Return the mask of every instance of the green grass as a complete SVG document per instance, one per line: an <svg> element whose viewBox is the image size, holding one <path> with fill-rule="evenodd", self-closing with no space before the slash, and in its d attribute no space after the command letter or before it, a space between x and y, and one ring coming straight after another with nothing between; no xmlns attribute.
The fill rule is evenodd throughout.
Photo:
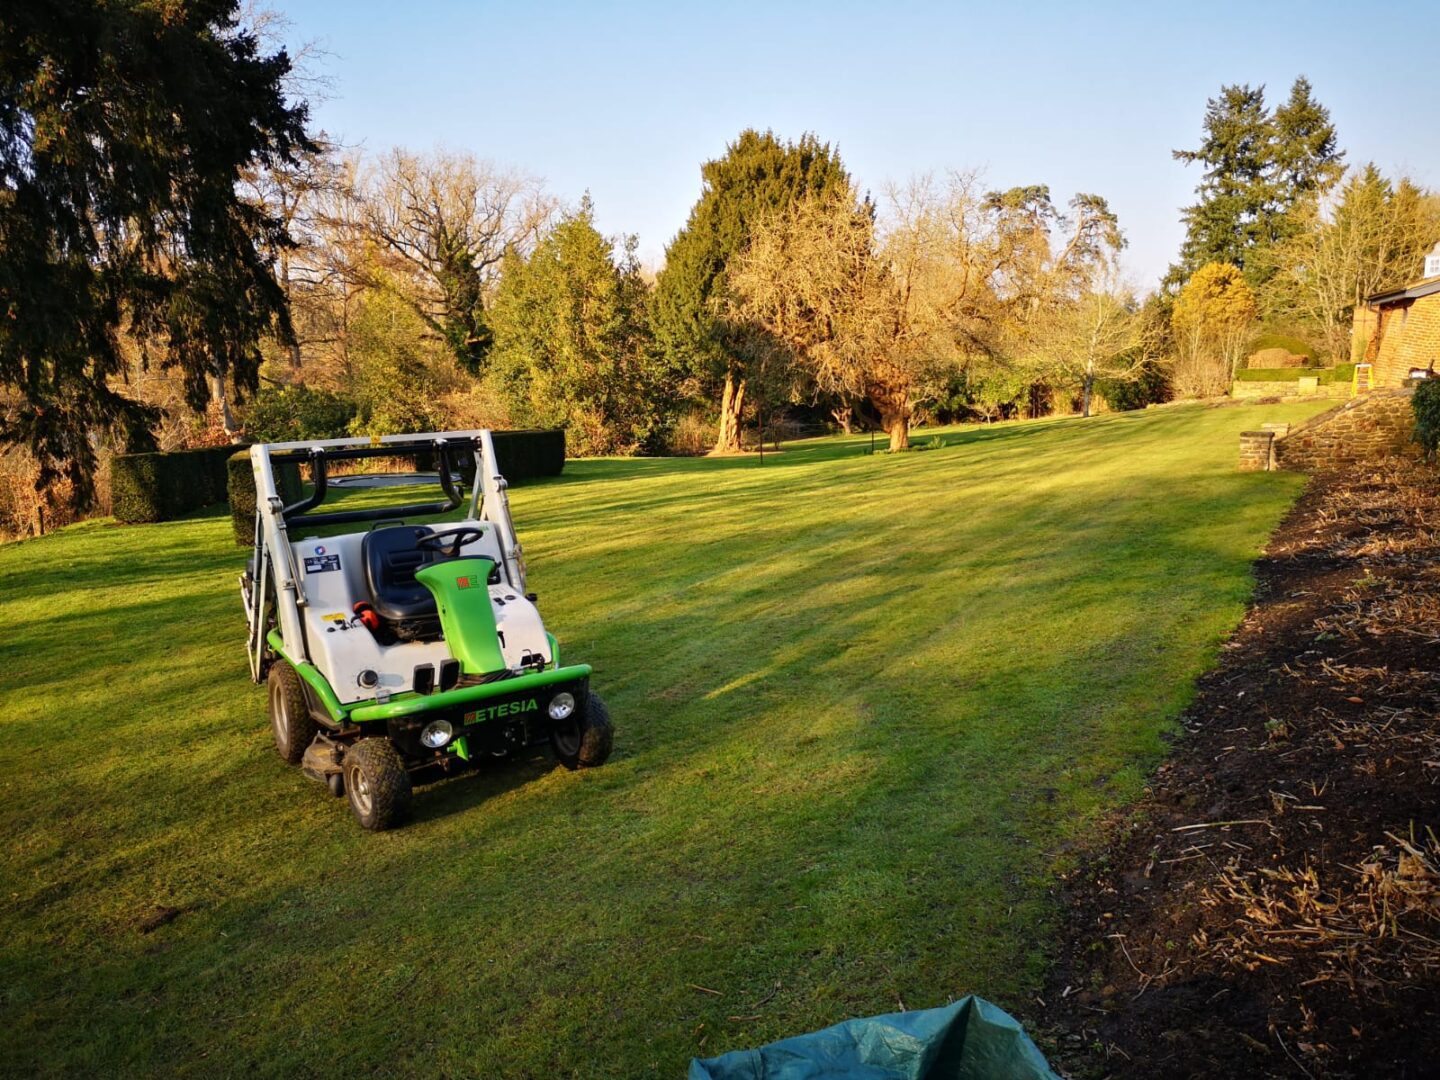
<svg viewBox="0 0 1440 1080"><path fill-rule="evenodd" d="M802 442L764 460L577 460L559 480L515 490L512 502L544 613L570 659L591 661L617 720L617 754L605 768L571 775L539 756L420 792L417 820L393 834L362 834L343 803L280 762L270 746L263 692L248 683L235 578L242 562L223 509L152 527L91 523L0 549L0 793L4 1074L424 1074L532 1077L682 1076L688 1057L753 1045L857 1015L936 1005L971 991L1018 1006L1043 972L1048 887L1065 846L1140 787L1197 675L1244 610L1252 560L1303 482L1297 475L1236 473L1237 432L1269 420L1301 420L1325 404L1219 409L1191 408L945 432L945 446L923 454L865 456L863 438ZM158 904L182 913L147 934L139 926Z"/></svg>

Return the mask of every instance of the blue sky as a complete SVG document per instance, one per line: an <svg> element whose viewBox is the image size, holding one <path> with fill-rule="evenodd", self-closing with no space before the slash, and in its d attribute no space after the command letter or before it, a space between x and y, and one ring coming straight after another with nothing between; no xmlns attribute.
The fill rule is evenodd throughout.
<svg viewBox="0 0 1440 1080"><path fill-rule="evenodd" d="M1171 161L1170 150L1197 145L1205 101L1225 82L1264 83L1273 103L1302 72L1331 111L1351 164L1371 160L1440 188L1440 56L1440 5L1431 0L1391 7L1381 15L1358 4L1207 3L1170 7L1164 3L1023 4L684 3L584 4L463 3L458 0L269 0L291 20L294 39L317 41L329 54L320 63L334 81L333 98L316 108L317 123L346 142L377 151L393 145L463 149L543 178L550 190L571 202L590 190L603 231L639 233L641 256L655 265L699 193L699 166L748 125L794 138L808 130L837 145L856 180L871 190L917 172L980 168L989 187L1047 183L1057 204L1084 190L1109 198L1128 237L1127 268L1136 285L1149 288L1172 259L1182 235L1177 210L1191 200L1199 169Z"/></svg>

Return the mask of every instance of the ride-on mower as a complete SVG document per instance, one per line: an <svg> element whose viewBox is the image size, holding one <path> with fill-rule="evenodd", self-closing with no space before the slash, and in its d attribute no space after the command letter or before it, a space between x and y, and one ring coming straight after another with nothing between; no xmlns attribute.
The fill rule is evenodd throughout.
<svg viewBox="0 0 1440 1080"><path fill-rule="evenodd" d="M600 765L611 753L612 729L604 704L589 688L589 665L561 666L558 642L545 628L526 583L521 545L517 542L490 432L482 430L255 445L249 448L257 495L253 553L240 584L249 624L248 650L252 679L268 683L269 713L276 747L283 758L347 799L362 827L380 831L402 822L410 810L412 787L548 741L560 763L571 769ZM332 486L326 467L337 461L413 456L434 459L443 500L394 506L319 510ZM288 506L280 495L276 470L305 464L310 467L312 490ZM458 480L473 460L474 476L464 517L443 523L415 524L412 519L447 515L467 501ZM310 530L364 523L363 531L321 536Z"/></svg>

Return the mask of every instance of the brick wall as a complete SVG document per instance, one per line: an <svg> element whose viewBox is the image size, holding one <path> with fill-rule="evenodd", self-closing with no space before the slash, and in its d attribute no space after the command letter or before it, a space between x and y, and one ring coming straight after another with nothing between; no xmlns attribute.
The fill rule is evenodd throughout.
<svg viewBox="0 0 1440 1080"><path fill-rule="evenodd" d="M1411 406L1412 388L1376 389L1312 418L1273 440L1272 452L1275 468L1306 472L1398 454L1416 453L1418 449L1413 442L1414 418Z"/></svg>
<svg viewBox="0 0 1440 1080"><path fill-rule="evenodd" d="M1357 333L1362 325L1375 325L1364 351L1364 358L1374 363L1374 385L1378 387L1401 387L1411 368L1428 368L1433 362L1440 371L1440 294L1432 294L1418 299L1387 305L1376 313L1357 309L1356 320Z"/></svg>
<svg viewBox="0 0 1440 1080"><path fill-rule="evenodd" d="M1354 363L1368 362L1367 353L1378 328L1378 310L1366 305L1358 305L1354 308L1352 329L1350 361Z"/></svg>

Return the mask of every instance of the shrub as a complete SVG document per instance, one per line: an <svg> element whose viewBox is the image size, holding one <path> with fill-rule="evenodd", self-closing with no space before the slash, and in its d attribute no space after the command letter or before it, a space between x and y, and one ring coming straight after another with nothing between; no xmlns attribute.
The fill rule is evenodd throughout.
<svg viewBox="0 0 1440 1080"><path fill-rule="evenodd" d="M11 538L41 533L77 521L95 511L95 505L75 505L71 483L63 478L53 480L43 488L37 488L39 465L28 449L20 444L0 450L0 543ZM96 506L102 497L108 500L108 489L104 483L96 484ZM104 480L103 474L96 479Z"/></svg>
<svg viewBox="0 0 1440 1080"><path fill-rule="evenodd" d="M698 456L706 454L715 444L718 434L717 425L700 410L692 410L680 416L670 432L665 450L670 454L682 456Z"/></svg>
<svg viewBox="0 0 1440 1080"><path fill-rule="evenodd" d="M1321 384L1349 383L1353 379L1355 364L1341 364L1331 368L1304 369L1300 368L1249 368L1238 371L1235 377L1238 382L1272 381L1276 382L1297 381L1301 378L1316 377Z"/></svg>
<svg viewBox="0 0 1440 1080"><path fill-rule="evenodd" d="M110 462L110 480L113 515L121 523L145 523L169 520L196 509L226 500L227 461L237 448L231 446L171 452L116 455Z"/></svg>
<svg viewBox="0 0 1440 1080"><path fill-rule="evenodd" d="M344 437L356 411L355 403L329 392L300 385L261 388L244 412L243 419L247 436L257 442L280 442Z"/></svg>
<svg viewBox="0 0 1440 1080"><path fill-rule="evenodd" d="M1128 411L1142 409L1151 404L1163 403L1171 400L1173 394L1168 373L1162 365L1152 362L1148 362L1139 366L1134 379L1120 380L1108 379L1099 381L1096 388L1110 409L1116 411Z"/></svg>
<svg viewBox="0 0 1440 1080"><path fill-rule="evenodd" d="M1440 380L1432 379L1420 382L1416 387L1411 402L1415 418L1414 440L1421 445L1428 459L1433 459L1440 444Z"/></svg>
<svg viewBox="0 0 1440 1080"><path fill-rule="evenodd" d="M564 429L491 432L500 471L510 485L533 479L562 475L566 453L566 437Z"/></svg>
<svg viewBox="0 0 1440 1080"><path fill-rule="evenodd" d="M1246 360L1246 368L1303 368L1311 365L1312 359L1304 354L1291 352L1284 348L1273 347L1255 350Z"/></svg>

